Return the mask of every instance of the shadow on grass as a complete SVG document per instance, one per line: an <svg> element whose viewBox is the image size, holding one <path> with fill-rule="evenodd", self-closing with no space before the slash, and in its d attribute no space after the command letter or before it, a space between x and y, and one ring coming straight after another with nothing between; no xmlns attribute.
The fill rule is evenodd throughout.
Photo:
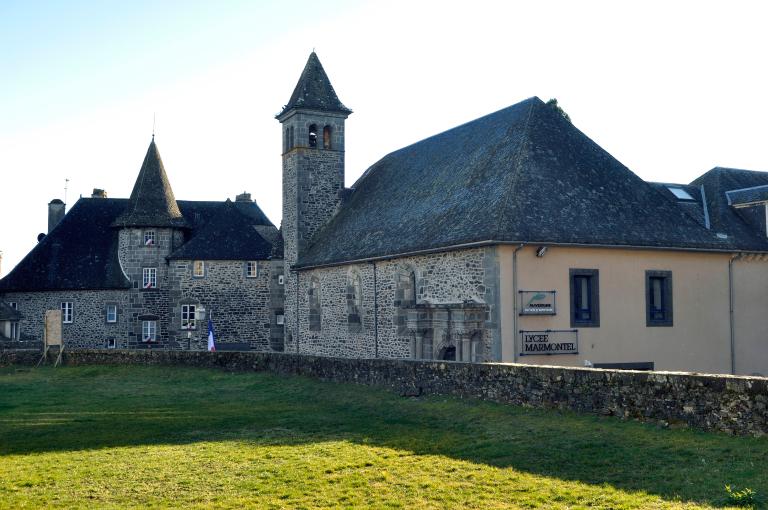
<svg viewBox="0 0 768 510"><path fill-rule="evenodd" d="M0 369L0 455L21 454L157 444L176 444L235 439L265 445L296 445L340 440L447 457L593 485L609 484L621 490L649 492L668 500L677 499L716 506L722 505L725 483L761 490L768 486L768 439L730 437L685 430L661 430L650 425L593 416L525 409L488 403L436 397L413 399L362 386L324 383L309 379L249 373L233 374L207 370L128 367L81 367L17 372L12 369Z"/></svg>

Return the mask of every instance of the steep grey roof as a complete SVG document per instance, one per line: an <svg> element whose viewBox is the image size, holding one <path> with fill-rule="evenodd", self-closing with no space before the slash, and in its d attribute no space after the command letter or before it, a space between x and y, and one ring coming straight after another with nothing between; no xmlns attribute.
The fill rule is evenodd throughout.
<svg viewBox="0 0 768 510"><path fill-rule="evenodd" d="M335 92L314 50L310 55L304 69L294 90L288 102L283 108L281 115L294 108L302 108L345 113L350 114L351 110L342 104Z"/></svg>
<svg viewBox="0 0 768 510"><path fill-rule="evenodd" d="M0 282L0 292L13 291L70 290L129 289L129 283L120 269L117 253L119 229L111 227L115 220L125 209L130 200L103 198L80 198L59 224L5 277ZM186 244L195 243L198 247L213 246L216 239L215 229L221 228L222 212L225 208L222 201L178 201L178 205L188 227L185 231ZM276 229L254 202L242 204L231 204L236 220L249 226L251 230L257 227ZM233 232L224 243L217 243L226 254L242 249L242 260L253 259L255 254L271 254L272 244L255 251L249 251L249 243L240 240L242 236L252 237L248 227ZM216 258L227 259L220 252L212 251Z"/></svg>
<svg viewBox="0 0 768 510"><path fill-rule="evenodd" d="M696 221L700 225L706 228L708 219L708 212L704 206L700 187L685 184L669 183L649 182L650 185L657 189L663 196L672 201ZM681 189L689 195L692 199L682 199L676 196L669 188L674 188Z"/></svg>
<svg viewBox="0 0 768 510"><path fill-rule="evenodd" d="M730 191L726 191L727 202L731 205L740 205L758 202L764 202L768 201L768 185L763 185L754 187Z"/></svg>
<svg viewBox="0 0 768 510"><path fill-rule="evenodd" d="M238 207L228 200L217 208L216 212L210 219L191 239L170 255L169 259L202 260L265 260L269 258L272 251L272 244L258 233L258 227L264 224L256 224L251 216L244 214L240 210L246 207ZM266 227L276 233L277 229L270 223ZM254 203L243 205L258 209Z"/></svg>
<svg viewBox="0 0 768 510"><path fill-rule="evenodd" d="M114 227L183 227L187 226L177 204L167 176L158 150L153 137L145 157L125 211L114 222Z"/></svg>
<svg viewBox="0 0 768 510"><path fill-rule="evenodd" d="M734 239L746 250L753 249L758 250L767 243L765 236L758 232L732 207L728 203L726 192L736 190L768 185L768 172L764 172L729 168L716 167L694 180L691 185L704 185L706 193L708 209L713 230L725 234Z"/></svg>
<svg viewBox="0 0 768 510"><path fill-rule="evenodd" d="M10 306L4 302L0 301L0 321L17 321L21 319L22 315L15 309Z"/></svg>
<svg viewBox="0 0 768 510"><path fill-rule="evenodd" d="M129 283L120 269L117 254L118 230L110 227L114 220L121 214L128 202L124 199L80 198L54 229L38 243L16 267L0 281L0 291L107 289L129 288Z"/></svg>
<svg viewBox="0 0 768 510"><path fill-rule="evenodd" d="M310 248L299 257L298 268L451 247L469 243L522 242L719 250L730 250L739 247L768 250L766 242L755 244L752 239L721 239L643 181L537 97L530 99L391 153L369 168L353 187L355 191L336 216L316 236Z"/></svg>

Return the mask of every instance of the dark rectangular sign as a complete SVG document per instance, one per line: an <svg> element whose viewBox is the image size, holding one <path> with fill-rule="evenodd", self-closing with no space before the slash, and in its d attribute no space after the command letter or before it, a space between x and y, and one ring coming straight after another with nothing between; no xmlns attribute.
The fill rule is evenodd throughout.
<svg viewBox="0 0 768 510"><path fill-rule="evenodd" d="M520 302L520 315L556 315L556 310L555 291L541 291L519 290Z"/></svg>
<svg viewBox="0 0 768 510"><path fill-rule="evenodd" d="M521 330L521 356L530 355L578 354L578 330L559 330L527 331Z"/></svg>

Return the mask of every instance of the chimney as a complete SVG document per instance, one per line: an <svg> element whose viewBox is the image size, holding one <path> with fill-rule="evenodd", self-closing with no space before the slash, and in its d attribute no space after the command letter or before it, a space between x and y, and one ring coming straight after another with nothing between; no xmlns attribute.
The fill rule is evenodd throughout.
<svg viewBox="0 0 768 510"><path fill-rule="evenodd" d="M243 192L243 193L236 196L236 202L251 202L251 194L246 192Z"/></svg>
<svg viewBox="0 0 768 510"><path fill-rule="evenodd" d="M94 188L92 193L91 198L107 198L107 194L105 190L97 188Z"/></svg>
<svg viewBox="0 0 768 510"><path fill-rule="evenodd" d="M65 206L64 202L58 199L53 199L48 205L48 232L49 234L64 217L65 213Z"/></svg>

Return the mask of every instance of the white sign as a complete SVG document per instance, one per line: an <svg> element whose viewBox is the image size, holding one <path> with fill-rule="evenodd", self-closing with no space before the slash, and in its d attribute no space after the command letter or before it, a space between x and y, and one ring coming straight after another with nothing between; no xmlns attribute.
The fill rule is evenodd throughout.
<svg viewBox="0 0 768 510"><path fill-rule="evenodd" d="M521 356L526 355L543 355L566 354L578 354L578 330L555 330L533 331L525 331L521 330Z"/></svg>
<svg viewBox="0 0 768 510"><path fill-rule="evenodd" d="M519 290L520 302L520 315L556 315L555 300L556 291L539 291Z"/></svg>

